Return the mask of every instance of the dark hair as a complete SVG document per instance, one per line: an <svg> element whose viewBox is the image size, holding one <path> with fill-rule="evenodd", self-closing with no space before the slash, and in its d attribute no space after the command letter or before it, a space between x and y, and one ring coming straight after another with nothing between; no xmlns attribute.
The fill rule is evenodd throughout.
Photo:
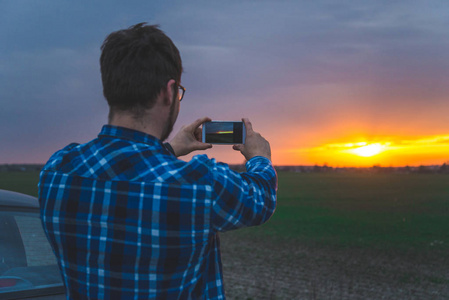
<svg viewBox="0 0 449 300"><path fill-rule="evenodd" d="M102 52L100 60L103 89L103 93L109 105L111 110L130 110L136 112L145 108L149 109L154 105L156 97L166 85L169 80L174 79L179 85L182 71L182 61L178 50L170 38L155 25L144 25L147 23L139 23L128 28L114 32L108 35L101 47Z"/></svg>

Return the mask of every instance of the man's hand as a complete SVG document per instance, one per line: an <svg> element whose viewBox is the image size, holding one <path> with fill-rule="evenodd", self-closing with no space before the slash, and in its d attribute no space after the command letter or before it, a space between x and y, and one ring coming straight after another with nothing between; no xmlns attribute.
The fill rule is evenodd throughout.
<svg viewBox="0 0 449 300"><path fill-rule="evenodd" d="M271 150L269 142L258 133L253 130L251 122L246 117L241 120L244 122L246 129L246 137L245 144L234 145L233 149L241 152L244 157L248 160L256 156L262 156L267 158L271 160Z"/></svg>
<svg viewBox="0 0 449 300"><path fill-rule="evenodd" d="M207 117L199 119L189 125L183 126L181 129L169 143L173 149L177 157L185 155L197 150L205 150L210 148L213 146L210 144L202 143L202 131L200 127L203 123L211 121L211 119Z"/></svg>

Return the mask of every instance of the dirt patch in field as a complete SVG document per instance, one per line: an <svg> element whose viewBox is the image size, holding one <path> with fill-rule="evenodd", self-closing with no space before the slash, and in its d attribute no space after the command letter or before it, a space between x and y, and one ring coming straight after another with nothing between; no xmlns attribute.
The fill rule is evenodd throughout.
<svg viewBox="0 0 449 300"><path fill-rule="evenodd" d="M449 299L449 256L443 253L420 251L393 251L329 247L302 244L298 241L270 240L229 232L221 235L221 243L226 295L228 299L393 299Z"/></svg>

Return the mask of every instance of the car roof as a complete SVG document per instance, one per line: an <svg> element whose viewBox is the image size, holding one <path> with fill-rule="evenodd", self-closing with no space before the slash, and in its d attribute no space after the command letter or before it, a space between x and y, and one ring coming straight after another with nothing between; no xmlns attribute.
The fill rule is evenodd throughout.
<svg viewBox="0 0 449 300"><path fill-rule="evenodd" d="M0 207L7 207L30 208L39 208L39 203L37 198L32 196L19 193L11 191L3 190L0 189Z"/></svg>

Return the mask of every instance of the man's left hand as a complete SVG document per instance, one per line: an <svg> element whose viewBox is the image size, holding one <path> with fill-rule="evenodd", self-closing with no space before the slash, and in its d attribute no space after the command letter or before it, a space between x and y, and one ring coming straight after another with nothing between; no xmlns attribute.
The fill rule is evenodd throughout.
<svg viewBox="0 0 449 300"><path fill-rule="evenodd" d="M210 148L213 146L210 144L202 143L202 130L200 127L203 123L211 121L211 119L207 117L199 119L189 125L183 126L181 129L169 143L173 149L177 157L185 155L197 150L205 150Z"/></svg>

